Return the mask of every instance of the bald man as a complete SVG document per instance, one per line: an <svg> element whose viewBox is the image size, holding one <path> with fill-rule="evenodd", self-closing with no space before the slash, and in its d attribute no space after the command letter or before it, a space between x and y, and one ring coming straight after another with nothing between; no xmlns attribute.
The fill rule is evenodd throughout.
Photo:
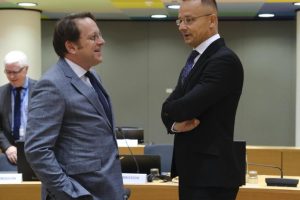
<svg viewBox="0 0 300 200"><path fill-rule="evenodd" d="M185 43L193 49L181 73L176 87L172 94L167 98L163 105L161 114L163 122L167 129L168 133L175 134L174 143L172 170L172 176L179 176L179 192L180 200L235 200L239 187L243 184L242 177L244 173L239 166L238 159L234 151L233 143L235 115L242 89L243 83L243 67L237 55L225 45L224 39L218 34L218 14L216 0L184 0L181 5L176 23Z"/></svg>

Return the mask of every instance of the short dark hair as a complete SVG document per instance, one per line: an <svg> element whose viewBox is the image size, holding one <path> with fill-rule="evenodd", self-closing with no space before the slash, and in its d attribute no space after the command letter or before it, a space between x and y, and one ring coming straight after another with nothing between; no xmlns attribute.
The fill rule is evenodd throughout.
<svg viewBox="0 0 300 200"><path fill-rule="evenodd" d="M75 42L79 40L80 36L80 32L75 22L76 19L90 18L94 21L96 22L96 20L94 16L89 12L81 12L83 13L79 13L71 14L63 18L57 22L54 30L53 41L53 45L54 49L58 56L62 58L66 55L67 51L65 44L66 41L70 41Z"/></svg>

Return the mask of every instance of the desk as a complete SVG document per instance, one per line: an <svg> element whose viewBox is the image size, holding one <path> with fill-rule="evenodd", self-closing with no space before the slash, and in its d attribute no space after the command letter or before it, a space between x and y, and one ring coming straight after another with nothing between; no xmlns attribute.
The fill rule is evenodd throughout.
<svg viewBox="0 0 300 200"><path fill-rule="evenodd" d="M270 178L275 177L277 178L277 176L265 175L261 175L257 177L259 177L258 184L248 184L248 183L240 188L237 198L237 200L295 200L300 199L300 184L298 184L298 187L276 187L266 186L265 179L266 177ZM299 179L300 177L291 177L291 176L288 178L294 178Z"/></svg>
<svg viewBox="0 0 300 200"><path fill-rule="evenodd" d="M237 200L296 200L300 199L300 185L296 188L282 187L267 187L264 181L265 176L259 176L259 184L248 184L240 188L237 198ZM131 189L131 195L130 200L178 200L178 188L176 183L146 183L148 184L134 185L126 185L126 187ZM0 184L0 200L40 200L40 182L24 182L20 184Z"/></svg>
<svg viewBox="0 0 300 200"><path fill-rule="evenodd" d="M145 145L137 145L139 146L130 147L131 150L134 155L143 155L144 153L144 149ZM130 152L128 148L129 147L119 147L119 154L122 155L130 154Z"/></svg>
<svg viewBox="0 0 300 200"><path fill-rule="evenodd" d="M240 188L238 195L236 200L296 200L300 199L300 185L296 188L284 187L272 187L266 186L265 181L264 182L266 176L259 176L259 184L248 184ZM156 184L154 183L150 183L143 185L127 185L126 187L130 188L132 194L129 200L178 200L178 189L177 184L171 183Z"/></svg>
<svg viewBox="0 0 300 200"><path fill-rule="evenodd" d="M39 182L24 182L20 184L0 184L0 200L40 200L41 198L41 183Z"/></svg>
<svg viewBox="0 0 300 200"><path fill-rule="evenodd" d="M281 166L281 156L282 154L282 159L284 176L300 176L300 147L267 146L247 146L247 157L248 163L255 163L267 165L271 165L279 167ZM250 170L254 170L258 171L258 174L281 175L278 169L264 167L258 166L253 166L249 165L248 168Z"/></svg>

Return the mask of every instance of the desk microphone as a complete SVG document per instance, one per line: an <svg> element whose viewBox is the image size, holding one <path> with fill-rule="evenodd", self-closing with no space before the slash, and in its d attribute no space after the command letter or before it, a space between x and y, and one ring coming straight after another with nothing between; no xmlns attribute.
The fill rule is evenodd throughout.
<svg viewBox="0 0 300 200"><path fill-rule="evenodd" d="M139 165L133 153L132 152L131 148L130 147L127 142L125 135L125 134L122 129L121 127L117 127L117 129L121 134L123 138L125 141L127 147L130 153L130 154L132 157L134 161L136 168L136 173L138 173L139 175L140 171Z"/></svg>
<svg viewBox="0 0 300 200"><path fill-rule="evenodd" d="M131 192L131 190L127 188L124 188L124 192L123 197L124 200L128 200L130 196Z"/></svg>
<svg viewBox="0 0 300 200"><path fill-rule="evenodd" d="M291 179L283 178L283 156L281 151L281 167L276 166L272 165L261 164L255 163L248 163L248 165L258 166L265 167L274 168L279 170L280 172L280 178L265 178L265 183L266 181L267 186L280 186L293 187L297 187L299 180L297 179Z"/></svg>

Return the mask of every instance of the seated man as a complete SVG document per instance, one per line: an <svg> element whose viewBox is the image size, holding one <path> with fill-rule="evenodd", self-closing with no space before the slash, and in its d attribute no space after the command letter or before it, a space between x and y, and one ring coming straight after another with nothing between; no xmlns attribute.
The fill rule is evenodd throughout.
<svg viewBox="0 0 300 200"><path fill-rule="evenodd" d="M15 145L15 141L22 139L25 133L27 121L28 103L30 96L31 89L36 81L33 80L27 77L28 66L27 56L23 52L19 51L11 51L5 56L4 61L4 72L6 75L9 82L6 84L0 87L0 147L1 151L6 155L6 159L0 160L4 162L7 161L11 164L16 168L17 158L17 149ZM5 155L1 155L2 157Z"/></svg>

